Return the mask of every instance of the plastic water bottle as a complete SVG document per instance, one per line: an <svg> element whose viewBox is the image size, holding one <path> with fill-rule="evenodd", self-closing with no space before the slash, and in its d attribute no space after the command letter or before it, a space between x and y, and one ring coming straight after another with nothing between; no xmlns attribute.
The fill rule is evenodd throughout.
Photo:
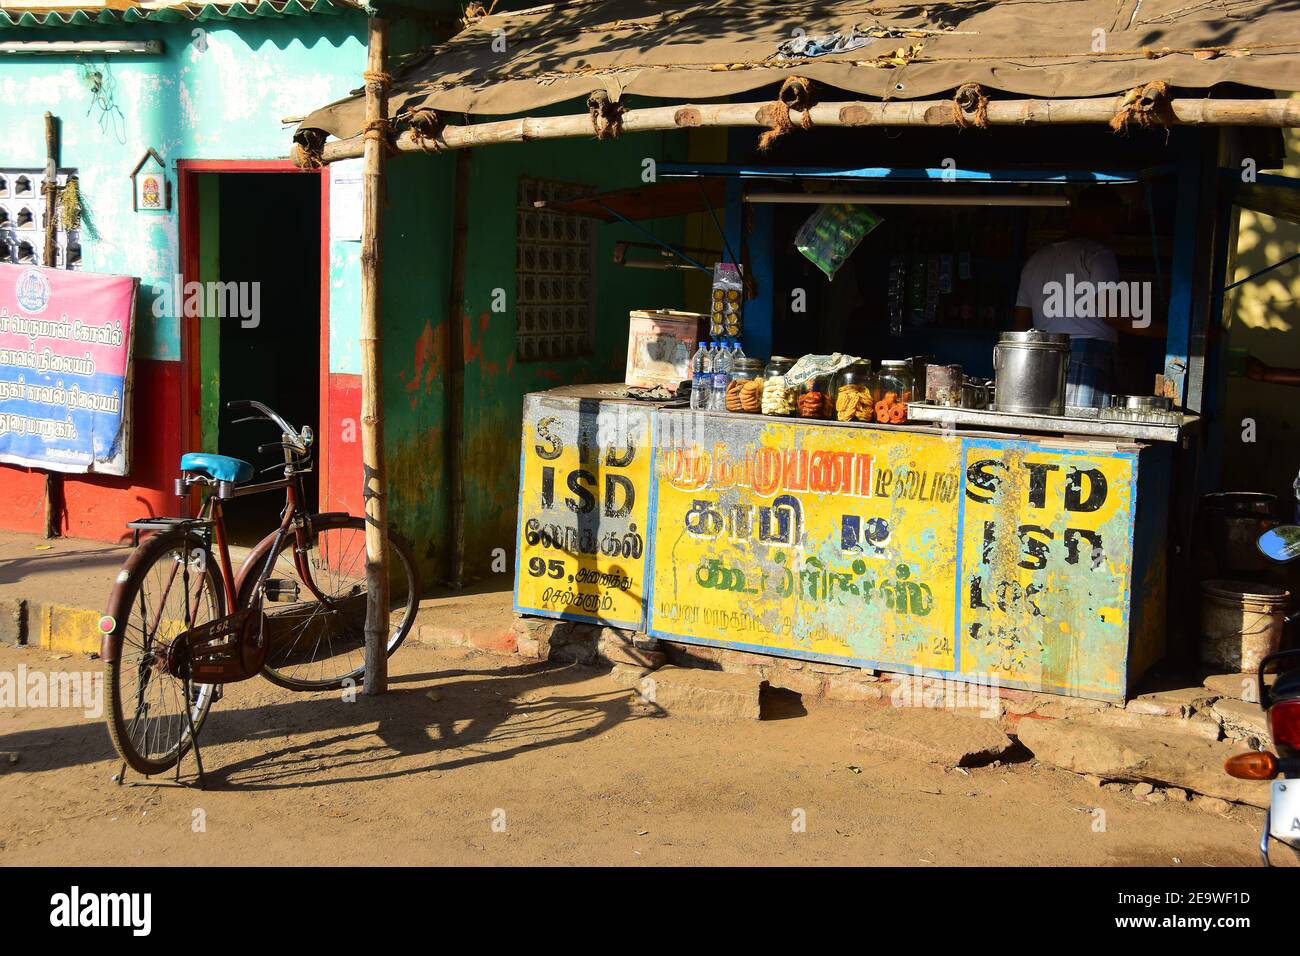
<svg viewBox="0 0 1300 956"><path fill-rule="evenodd" d="M713 357L712 370L712 392L710 409L721 411L726 411L726 391L730 378L730 373L732 366L732 355L724 341L718 341Z"/></svg>
<svg viewBox="0 0 1300 956"><path fill-rule="evenodd" d="M691 360L692 385L690 397L690 407L699 411L709 407L711 391L711 357L707 343L701 340Z"/></svg>
<svg viewBox="0 0 1300 956"><path fill-rule="evenodd" d="M746 357L738 338L733 341L731 360L731 366L732 370L738 369L740 361Z"/></svg>

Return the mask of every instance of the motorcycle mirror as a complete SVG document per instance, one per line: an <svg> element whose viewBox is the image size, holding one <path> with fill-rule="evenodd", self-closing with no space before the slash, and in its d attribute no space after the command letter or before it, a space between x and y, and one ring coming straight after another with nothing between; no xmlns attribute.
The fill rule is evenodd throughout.
<svg viewBox="0 0 1300 956"><path fill-rule="evenodd" d="M1287 563L1300 557L1300 526L1290 525L1280 525L1262 534L1257 541L1258 550L1272 560L1281 563Z"/></svg>

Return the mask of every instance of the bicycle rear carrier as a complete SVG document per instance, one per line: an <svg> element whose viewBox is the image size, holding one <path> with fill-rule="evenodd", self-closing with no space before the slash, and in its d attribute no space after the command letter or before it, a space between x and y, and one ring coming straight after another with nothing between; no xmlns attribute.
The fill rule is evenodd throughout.
<svg viewBox="0 0 1300 956"><path fill-rule="evenodd" d="M139 531L149 531L164 532L176 530L191 530L211 527L213 523L212 519L194 518L160 517L150 517L127 522L126 527Z"/></svg>

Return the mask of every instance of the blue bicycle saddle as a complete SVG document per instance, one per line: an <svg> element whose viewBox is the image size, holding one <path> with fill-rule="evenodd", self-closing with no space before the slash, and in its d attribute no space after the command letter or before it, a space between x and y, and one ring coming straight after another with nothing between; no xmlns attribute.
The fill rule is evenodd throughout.
<svg viewBox="0 0 1300 956"><path fill-rule="evenodd" d="M240 483L247 481L253 476L254 470L250 463L233 457L206 453L188 453L181 456L180 469L184 472L196 472L216 480Z"/></svg>

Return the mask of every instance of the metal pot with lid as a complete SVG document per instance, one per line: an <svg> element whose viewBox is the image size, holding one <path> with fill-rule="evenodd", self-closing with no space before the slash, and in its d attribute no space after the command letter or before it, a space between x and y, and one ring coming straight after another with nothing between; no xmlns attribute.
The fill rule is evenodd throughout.
<svg viewBox="0 0 1300 956"><path fill-rule="evenodd" d="M1064 414L1066 381L1070 354L1070 338L1067 334L1028 330L1001 333L993 354L996 390L993 406L997 411L1058 416Z"/></svg>

